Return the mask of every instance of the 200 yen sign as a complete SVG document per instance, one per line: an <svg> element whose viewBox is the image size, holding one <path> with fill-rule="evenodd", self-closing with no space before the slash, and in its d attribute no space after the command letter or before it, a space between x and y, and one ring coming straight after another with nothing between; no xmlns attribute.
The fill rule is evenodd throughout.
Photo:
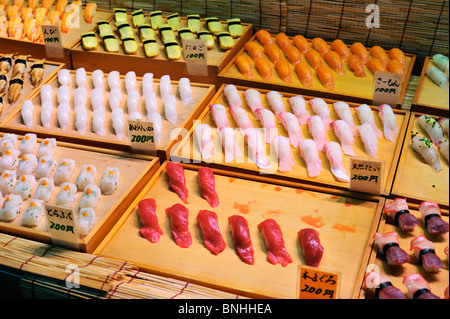
<svg viewBox="0 0 450 319"><path fill-rule="evenodd" d="M153 136L141 135L136 135L132 134L132 137L131 142L136 142L145 143L149 141L154 142L154 138Z"/></svg>
<svg viewBox="0 0 450 319"><path fill-rule="evenodd" d="M49 228L52 229L60 231L64 231L69 232L73 234L74 234L74 227L70 225L63 225L55 223L51 221L50 220L50 224Z"/></svg>

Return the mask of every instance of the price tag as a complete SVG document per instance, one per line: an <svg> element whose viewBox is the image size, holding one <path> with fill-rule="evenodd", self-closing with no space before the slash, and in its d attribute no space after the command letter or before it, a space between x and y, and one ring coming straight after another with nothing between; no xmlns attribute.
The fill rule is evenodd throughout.
<svg viewBox="0 0 450 319"><path fill-rule="evenodd" d="M64 51L60 34L60 30L58 25L45 25L41 25L44 41L45 49L46 47L47 58L58 58L56 59L64 58Z"/></svg>
<svg viewBox="0 0 450 319"><path fill-rule="evenodd" d="M308 266L300 265L298 268L298 279L299 283L298 288L298 293L299 299L336 299L339 297L340 279L340 272L331 272Z"/></svg>
<svg viewBox="0 0 450 319"><path fill-rule="evenodd" d="M402 79L401 75L388 72L380 72L378 71L374 73L374 86L373 101L373 105L377 106L385 103L394 106L398 104L402 83Z"/></svg>
<svg viewBox="0 0 450 319"><path fill-rule="evenodd" d="M76 217L73 208L46 203L45 205L47 218L48 230L54 244L78 250L79 249L78 234L76 228L75 219Z"/></svg>
<svg viewBox="0 0 450 319"><path fill-rule="evenodd" d="M189 39L187 40L183 40L183 48L187 71L191 75L208 76L207 61L207 48L205 40L195 39Z"/></svg>
<svg viewBox="0 0 450 319"><path fill-rule="evenodd" d="M152 155L156 155L157 150L155 141L154 136L154 132L153 123L146 121L132 120L128 120L128 130L130 139L131 147L134 152L141 153L148 153Z"/></svg>
<svg viewBox="0 0 450 319"><path fill-rule="evenodd" d="M382 160L351 157L350 162L350 190L358 191L373 194L380 195L381 193L383 183L384 161Z"/></svg>

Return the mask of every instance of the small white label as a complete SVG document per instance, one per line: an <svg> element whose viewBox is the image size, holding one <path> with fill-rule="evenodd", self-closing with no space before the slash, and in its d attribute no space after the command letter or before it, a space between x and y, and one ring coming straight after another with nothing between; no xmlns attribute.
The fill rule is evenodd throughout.
<svg viewBox="0 0 450 319"><path fill-rule="evenodd" d="M68 247L74 249L79 249L78 235L75 222L76 216L73 208L45 203L48 231L51 237L53 244Z"/></svg>
<svg viewBox="0 0 450 319"><path fill-rule="evenodd" d="M153 123L148 121L138 121L128 120L128 129L131 146L133 152L146 153L153 155L155 155L157 150L155 141Z"/></svg>
<svg viewBox="0 0 450 319"><path fill-rule="evenodd" d="M401 75L388 72L380 72L378 71L374 73L374 86L373 101L373 105L378 106L382 104L388 104L394 106L398 105L400 93L402 88L402 79Z"/></svg>
<svg viewBox="0 0 450 319"><path fill-rule="evenodd" d="M349 189L351 190L363 192L373 194L380 195L382 191L382 183L384 168L384 161L381 160L352 157L350 160L350 184Z"/></svg>
<svg viewBox="0 0 450 319"><path fill-rule="evenodd" d="M59 26L57 25L41 25L47 56L47 58L64 58L64 51L61 38Z"/></svg>
<svg viewBox="0 0 450 319"><path fill-rule="evenodd" d="M189 39L187 40L183 40L183 48L186 65L187 70L189 75L207 76L208 72L207 67L207 48L205 40L195 39Z"/></svg>

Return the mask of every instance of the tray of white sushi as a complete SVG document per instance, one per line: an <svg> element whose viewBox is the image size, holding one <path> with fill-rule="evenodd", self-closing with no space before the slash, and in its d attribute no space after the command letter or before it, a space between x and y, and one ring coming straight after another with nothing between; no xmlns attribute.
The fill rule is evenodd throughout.
<svg viewBox="0 0 450 319"><path fill-rule="evenodd" d="M48 230L47 218L44 209L46 203L72 208L76 216L76 225L79 238L78 242L79 250L88 252L92 251L121 215L133 197L151 177L159 166L159 159L146 155L135 155L128 153L73 144L58 141L54 138L39 139L33 132L22 135L11 133L0 133L0 140L0 231L44 242L53 242Z"/></svg>
<svg viewBox="0 0 450 319"><path fill-rule="evenodd" d="M60 141L74 142L92 146L104 147L131 152L131 145L127 127L127 120L139 120L152 122L154 127L157 155L164 159L181 134L187 131L215 93L215 86L206 84L192 83L187 77L173 82L168 74L158 79L153 77L153 73L147 73L142 77L137 77L135 71L130 71L125 74L120 74L116 71L108 74L99 69L88 73L83 67L76 70L62 69L38 91L17 107L0 123L4 130L17 133L35 132L39 137L55 137Z"/></svg>

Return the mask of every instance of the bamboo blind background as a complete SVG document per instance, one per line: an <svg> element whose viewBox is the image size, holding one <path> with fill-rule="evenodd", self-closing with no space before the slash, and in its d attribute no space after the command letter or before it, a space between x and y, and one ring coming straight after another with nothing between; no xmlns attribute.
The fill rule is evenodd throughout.
<svg viewBox="0 0 450 319"><path fill-rule="evenodd" d="M261 0L150 0L144 1L94 0L100 8L111 9L118 7L133 9L141 8L148 11L161 10L165 14L177 12L183 16L190 14L198 14L202 17L208 17L215 16L223 20L233 17L239 17L244 22L253 24L255 31L263 28L273 33L284 32L291 36L301 34L308 38L321 37L327 40L333 40L339 38L348 43L359 41L368 46L378 44L387 49L398 47L406 52L418 55L419 59L432 54L440 53L448 55L449 47L449 0L430 0L426 1L410 0ZM380 11L380 28L374 28L370 29L366 27L366 19L370 13L366 13L366 7L370 4L376 4Z"/></svg>

